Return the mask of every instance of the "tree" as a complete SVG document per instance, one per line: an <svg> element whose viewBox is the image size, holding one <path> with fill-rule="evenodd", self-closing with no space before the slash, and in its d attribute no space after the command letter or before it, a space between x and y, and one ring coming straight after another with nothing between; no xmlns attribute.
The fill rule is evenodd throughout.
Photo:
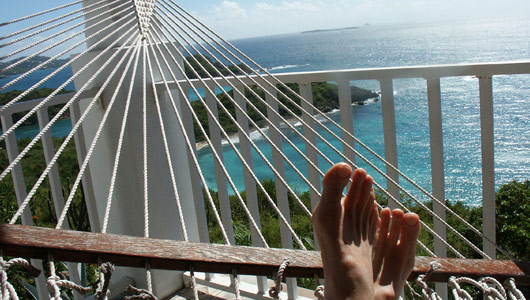
<svg viewBox="0 0 530 300"><path fill-rule="evenodd" d="M496 216L497 214L496 227L497 243L504 249L516 256L517 260L530 261L530 255L530 229L530 181L527 180L523 182L513 181L502 186L496 194Z"/></svg>

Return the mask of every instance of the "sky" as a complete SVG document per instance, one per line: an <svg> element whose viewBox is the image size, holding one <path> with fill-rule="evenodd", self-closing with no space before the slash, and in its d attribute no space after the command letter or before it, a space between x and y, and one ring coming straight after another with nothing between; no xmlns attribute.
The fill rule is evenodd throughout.
<svg viewBox="0 0 530 300"><path fill-rule="evenodd" d="M530 0L372 0L329 0L325 1L317 0L272 0L268 1L244 0L188 0L181 2L181 6L194 14L219 33L226 38L230 39L287 33L318 29L329 29L356 26L361 26L367 23L372 25L438 22L448 22L478 18L503 17L530 17Z"/></svg>
<svg viewBox="0 0 530 300"><path fill-rule="evenodd" d="M319 29L328 29L358 26L368 23L372 25L436 22L450 22L455 20L496 17L530 17L530 0L345 0L271 0L267 1L259 0L174 0L187 10L196 16L225 38L232 39L288 33ZM0 11L0 22L16 18L71 2L74 0L18 0L4 2Z"/></svg>

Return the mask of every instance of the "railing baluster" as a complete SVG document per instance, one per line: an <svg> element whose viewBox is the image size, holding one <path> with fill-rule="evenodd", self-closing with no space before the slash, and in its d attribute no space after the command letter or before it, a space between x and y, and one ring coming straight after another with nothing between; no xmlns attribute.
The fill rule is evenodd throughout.
<svg viewBox="0 0 530 300"><path fill-rule="evenodd" d="M352 160L353 163L356 163L356 157L354 153L347 145L351 146L353 148L355 148L355 143L353 138L344 132L348 132L354 134L353 118L350 81L348 80L341 80L337 82L338 86L338 91L340 110L341 121L341 125L343 129L342 137L346 145L343 145L343 152L345 156Z"/></svg>
<svg viewBox="0 0 530 300"><path fill-rule="evenodd" d="M24 177L21 165L21 162L12 168L11 174L18 205L20 205L27 195L27 191ZM16 139L15 132L13 132L6 137L5 142L8 157L10 164L19 154L18 147ZM39 298L43 299L48 296L48 291L43 272L36 279L36 285ZM22 225L34 226L29 206L28 206L21 216ZM1 120L3 131L7 130L13 125L12 116L10 115L1 115ZM43 270L42 260L32 259L30 263L39 269Z"/></svg>
<svg viewBox="0 0 530 300"><path fill-rule="evenodd" d="M229 196L227 186L227 179L221 168L220 164L214 159L216 178L221 216L224 228L231 243L235 244L234 232L232 225L232 219ZM214 148L211 152L216 151L222 163L224 163L223 150L220 133L220 130L214 122L212 117L208 113L209 134ZM218 120L218 110L217 103L213 95L207 93L206 98L206 102L214 117Z"/></svg>
<svg viewBox="0 0 530 300"><path fill-rule="evenodd" d="M261 225L258 205L256 184L248 170L243 167L246 200L249 210L256 223L257 227L261 230ZM247 116L242 112L236 108L236 117L238 122L241 127L239 131L239 137L241 153L248 166L253 170L253 160L250 142L244 137L244 133L249 135L249 128ZM258 294L264 294L268 286L267 283L267 278L259 275L257 278ZM254 228L250 227L253 246L262 247L264 246L258 234ZM234 100L246 113L246 103L244 98L234 90ZM245 91L243 87L239 86L235 88L244 95Z"/></svg>
<svg viewBox="0 0 530 300"><path fill-rule="evenodd" d="M308 83L303 83L299 84L300 94L307 102L302 101L301 107L306 111L302 113L302 117L306 124L304 127L304 135L310 143L306 142L305 149L307 158L318 168L318 158L317 151L312 146L317 146L315 133L310 130L315 128L315 123L312 117L314 113L313 108L308 104L313 102L311 82ZM309 181L317 190L321 190L320 176L317 170L314 169L308 162L307 166L308 170L308 177ZM318 195L310 188L311 212L315 209L316 205L320 199ZM315 249L319 249L318 243L316 241L316 235L314 238L315 241L314 245Z"/></svg>
<svg viewBox="0 0 530 300"><path fill-rule="evenodd" d="M271 109L278 112L277 94L273 87L268 87L268 92L274 96L273 98L268 94L266 94L266 101L270 106L272 108L267 108L267 115L272 124L269 128L269 133L272 143L282 152L282 139L277 129L272 127L280 128L280 122L279 118ZM290 222L290 217L287 190L283 185L277 176L275 176L276 197L277 204L279 209L289 224ZM274 167L281 177L285 178L285 166L281 155L278 150L272 149L272 158ZM293 249L292 235L286 226L280 221L280 226L282 246L284 248ZM296 282L296 278L286 278L288 289L288 299L296 299L298 295Z"/></svg>
<svg viewBox="0 0 530 300"><path fill-rule="evenodd" d="M81 181L88 211L90 225L92 232L101 232L102 223L100 221L96 201L90 168L90 166L87 166ZM75 133L74 138L76 148L78 164L81 166L87 154L87 148L84 137L85 137L83 126L82 124ZM77 121L81 116L80 101L75 101L70 108L71 122L74 127Z"/></svg>
<svg viewBox="0 0 530 300"><path fill-rule="evenodd" d="M482 161L482 180L483 202L483 232L486 237L495 243L495 185L494 162L494 129L493 106L492 76L486 77L479 77L480 103L481 137ZM486 240L482 241L484 245L483 251L493 259L496 259L496 250L494 245Z"/></svg>
<svg viewBox="0 0 530 300"><path fill-rule="evenodd" d="M206 211L204 203L204 197L198 171L196 167L191 153L188 153L188 160L190 172L191 182L194 200L195 213L197 220L199 239L200 242L206 243L210 242L209 237L208 226L206 216ZM188 97L187 96L179 95L180 115L192 148L191 150L197 157L196 141L191 113L188 113L187 105L182 102L187 101ZM194 236L190 236L190 240L194 240ZM188 87L183 89L187 91Z"/></svg>
<svg viewBox="0 0 530 300"><path fill-rule="evenodd" d="M48 175L49 182L55 210L56 216L63 210L65 201L63 196L61 183L57 163L51 169ZM49 163L55 154L55 151L51 131L47 131L42 137L41 139L43 146L43 150L46 164ZM49 121L47 106L38 110L37 113L38 123L41 131L48 123ZM70 278L73 282L80 283L80 277L77 263L69 262L67 264ZM79 300L83 299L82 295L78 292L74 290L74 299ZM68 230L69 226L68 223L65 223L64 228Z"/></svg>
<svg viewBox="0 0 530 300"><path fill-rule="evenodd" d="M395 112L393 90L393 84L392 79L385 79L380 80L381 92L383 125L385 146L385 160L397 168L398 166L397 142L396 137L396 131ZM387 180L387 189L392 196L400 202L400 192L398 186ZM399 183L398 173L388 166L386 168L386 174L397 183ZM389 200L388 206L393 209L398 208L398 206Z"/></svg>
<svg viewBox="0 0 530 300"><path fill-rule="evenodd" d="M429 110L430 144L431 156L432 195L441 201L445 201L445 183L443 141L442 118L440 78L427 79L428 104ZM439 257L446 257L447 253L447 247L440 238L434 238L434 252ZM433 219L434 231L444 240L447 239L446 229L443 223L437 219ZM439 204L434 201L433 206L434 213L444 220L446 220L446 210ZM447 299L447 284L443 283L436 283L436 291L443 299Z"/></svg>

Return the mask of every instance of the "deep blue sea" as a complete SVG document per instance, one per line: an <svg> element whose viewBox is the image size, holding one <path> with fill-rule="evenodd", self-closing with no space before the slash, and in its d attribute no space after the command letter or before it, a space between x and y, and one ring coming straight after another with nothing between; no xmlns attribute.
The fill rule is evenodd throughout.
<svg viewBox="0 0 530 300"><path fill-rule="evenodd" d="M262 66L274 73L339 69L492 62L523 60L530 61L530 20L480 20L456 22L449 24L434 24L387 26L366 26L351 30L310 33L297 33L230 41ZM481 166L478 80L472 77L442 78L442 102L446 187L446 198L472 205L481 205ZM495 174L497 186L515 179L519 180L530 179L530 75L525 75L511 76L497 76L493 78L495 123ZM429 128L426 87L425 80L394 80L394 86L399 166L403 172L430 192L430 171ZM381 102L376 102L353 107L354 129L356 137L384 157ZM224 158L237 187L241 192L244 188L241 164L229 146L225 144ZM199 151L199 159L210 188L216 190L212 153L206 148ZM309 189L296 173L286 166L288 183L298 192ZM273 174L256 154L253 168L260 178L273 178ZM303 172L307 169L306 165L290 146L284 143L284 153ZM253 133L255 142L270 160L271 150L263 137ZM356 81L351 84L379 92L379 83L375 81ZM318 147L337 163L341 159L320 142ZM302 141L291 133L286 133L303 152L304 148ZM65 79L54 79L46 86L57 87ZM385 181L368 168L377 181L385 187ZM16 135L32 136L30 132L21 128ZM320 159L320 167L324 172L330 166ZM339 121L338 111L329 114L334 120ZM12 87L24 90L29 82ZM70 122L63 122L67 133ZM359 166L366 167L358 158ZM0 85L10 80L2 79Z"/></svg>

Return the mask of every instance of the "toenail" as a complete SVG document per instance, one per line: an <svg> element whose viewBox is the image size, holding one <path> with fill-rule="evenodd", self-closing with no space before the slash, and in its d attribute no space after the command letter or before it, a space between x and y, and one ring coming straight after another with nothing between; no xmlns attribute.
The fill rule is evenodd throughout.
<svg viewBox="0 0 530 300"><path fill-rule="evenodd" d="M417 219L415 218L406 218L406 224L410 226L415 226L417 223Z"/></svg>
<svg viewBox="0 0 530 300"><path fill-rule="evenodd" d="M337 175L340 177L345 178L349 177L351 173L347 165L342 165L337 171Z"/></svg>

